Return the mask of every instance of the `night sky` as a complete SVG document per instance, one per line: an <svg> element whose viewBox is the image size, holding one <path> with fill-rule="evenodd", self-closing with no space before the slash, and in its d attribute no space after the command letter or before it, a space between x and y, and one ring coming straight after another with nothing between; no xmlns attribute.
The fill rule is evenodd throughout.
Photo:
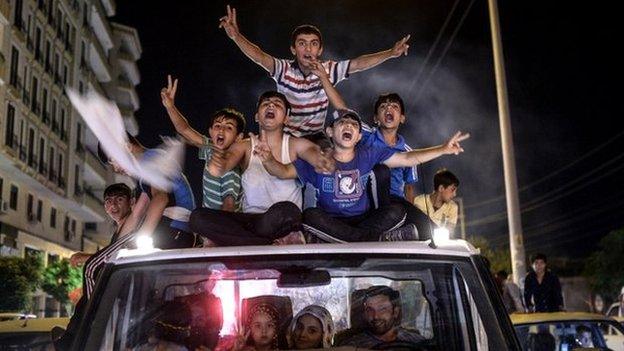
<svg viewBox="0 0 624 351"><path fill-rule="evenodd" d="M622 44L615 8L593 7L588 2L500 1L500 13L520 192L525 243L528 254L540 251L553 255L570 256L586 255L607 232L624 226L624 191L622 187L624 160L624 135L621 88L615 88L622 77L621 60L615 46ZM349 104L369 120L377 94L394 90L406 100L408 122L401 131L413 148L442 143L455 130L469 131L473 137L463 144L466 152L458 157L446 156L420 167L420 191L432 191L432 175L443 166L455 172L461 180L459 195L464 197L469 234L484 236L494 245L507 245L503 174L487 2L463 0L373 1L230 1L237 8L240 31L272 56L288 58L290 31L299 24L312 23L324 32L324 58L342 59L387 49L408 32L411 36L409 55L356 74L337 86ZM139 139L149 146L158 145L158 136L175 134L158 95L169 72L180 79L176 104L195 128L208 134L206 118L215 110L231 105L246 114L251 131L258 130L252 123L256 100L260 93L276 86L264 70L246 58L217 25L228 1L117 1L117 15L113 20L137 28L144 51L138 63L143 82L137 87L142 107L136 114L140 129ZM196 149L188 147L185 169L199 201L201 194L202 161L197 159ZM440 35L437 46L432 46L446 21L446 30Z"/></svg>

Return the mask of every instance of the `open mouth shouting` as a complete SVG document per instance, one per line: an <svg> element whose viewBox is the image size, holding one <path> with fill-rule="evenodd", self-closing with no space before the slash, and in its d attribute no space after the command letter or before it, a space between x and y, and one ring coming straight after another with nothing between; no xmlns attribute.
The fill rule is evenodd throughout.
<svg viewBox="0 0 624 351"><path fill-rule="evenodd" d="M272 109L267 109L267 110L264 115L265 119L274 119L275 117L275 111Z"/></svg>
<svg viewBox="0 0 624 351"><path fill-rule="evenodd" d="M223 135L217 135L216 140L214 140L215 145L219 147L223 147L225 142L225 139Z"/></svg>
<svg viewBox="0 0 624 351"><path fill-rule="evenodd" d="M353 138L353 133L350 131L343 131L341 135L342 140L349 141L351 141Z"/></svg>
<svg viewBox="0 0 624 351"><path fill-rule="evenodd" d="M394 122L395 118L393 114L390 112L386 112L384 115L384 121L386 124L390 124L390 123Z"/></svg>

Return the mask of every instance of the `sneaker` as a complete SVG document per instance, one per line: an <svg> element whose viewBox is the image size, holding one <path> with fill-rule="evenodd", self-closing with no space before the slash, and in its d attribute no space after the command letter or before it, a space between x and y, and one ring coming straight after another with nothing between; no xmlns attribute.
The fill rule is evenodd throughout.
<svg viewBox="0 0 624 351"><path fill-rule="evenodd" d="M290 245L305 244L306 242L305 238L302 232L300 231L293 231L287 235L278 239L274 240L273 244L276 245Z"/></svg>
<svg viewBox="0 0 624 351"><path fill-rule="evenodd" d="M402 227L388 231L384 233L380 236L380 241L407 241L418 240L418 232L416 226L413 224L409 224Z"/></svg>

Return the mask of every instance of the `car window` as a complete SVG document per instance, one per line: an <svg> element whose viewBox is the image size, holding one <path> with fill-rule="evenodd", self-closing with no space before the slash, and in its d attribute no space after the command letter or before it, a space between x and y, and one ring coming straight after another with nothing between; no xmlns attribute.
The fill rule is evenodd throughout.
<svg viewBox="0 0 624 351"><path fill-rule="evenodd" d="M18 333L4 334L0 334L0 350L12 351L23 350L40 351L53 350L52 340L49 333L42 332L24 333Z"/></svg>
<svg viewBox="0 0 624 351"><path fill-rule="evenodd" d="M586 321L577 321L568 321L545 323L538 323L516 326L516 332L524 350L565 351L583 348L609 349L615 351L624 351L624 335L620 326L616 322Z"/></svg>
<svg viewBox="0 0 624 351"><path fill-rule="evenodd" d="M118 270L112 273L94 316L88 319L94 322L87 328L86 349L115 350L140 350L161 343L194 349L200 346L212 348L217 344L232 343L239 331L254 328L250 321L254 305L269 304L277 315L275 330L282 349L293 345L295 323L291 323L294 316L308 305L322 306L328 311L334 324L332 344L396 349L425 347L429 350L486 350L490 340L485 335L488 328L495 328L498 322L491 320L494 313L490 310L485 314L491 323L484 322L484 310L488 309L483 291L475 291L477 277L468 262L440 262L429 260L385 257L381 258L342 255L338 257L283 259L257 258L159 265L155 264ZM394 321L399 327L395 343L389 345L376 337L388 321ZM398 293L397 306L384 296L376 298L373 292L385 287ZM184 329L184 335L167 339L163 334L163 325ZM172 308L178 312L164 316Z"/></svg>

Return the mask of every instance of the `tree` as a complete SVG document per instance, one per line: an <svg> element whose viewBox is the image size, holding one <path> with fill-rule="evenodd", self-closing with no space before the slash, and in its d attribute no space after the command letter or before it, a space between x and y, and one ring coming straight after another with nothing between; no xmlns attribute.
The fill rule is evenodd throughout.
<svg viewBox="0 0 624 351"><path fill-rule="evenodd" d="M58 301L69 311L70 303L70 292L83 285L82 284L82 272L80 268L71 267L69 260L65 259L61 259L49 264L43 273L43 277L42 288L45 292L53 297Z"/></svg>
<svg viewBox="0 0 624 351"><path fill-rule="evenodd" d="M509 248L494 248L490 246L489 242L485 238L477 236L473 236L467 240L475 247L480 249L482 255L488 259L490 263L490 268L493 273L503 270L509 273L511 272L511 260Z"/></svg>
<svg viewBox="0 0 624 351"><path fill-rule="evenodd" d="M9 257L0 257L0 312L17 312L28 311L31 306L33 293L36 291L40 284L43 265L40 255L30 255L25 258L11 256Z"/></svg>
<svg viewBox="0 0 624 351"><path fill-rule="evenodd" d="M601 239L598 244L598 250L593 253L587 260L583 273L587 278L592 289L597 293L612 298L616 298L620 290L624 285L624 228L613 231Z"/></svg>

